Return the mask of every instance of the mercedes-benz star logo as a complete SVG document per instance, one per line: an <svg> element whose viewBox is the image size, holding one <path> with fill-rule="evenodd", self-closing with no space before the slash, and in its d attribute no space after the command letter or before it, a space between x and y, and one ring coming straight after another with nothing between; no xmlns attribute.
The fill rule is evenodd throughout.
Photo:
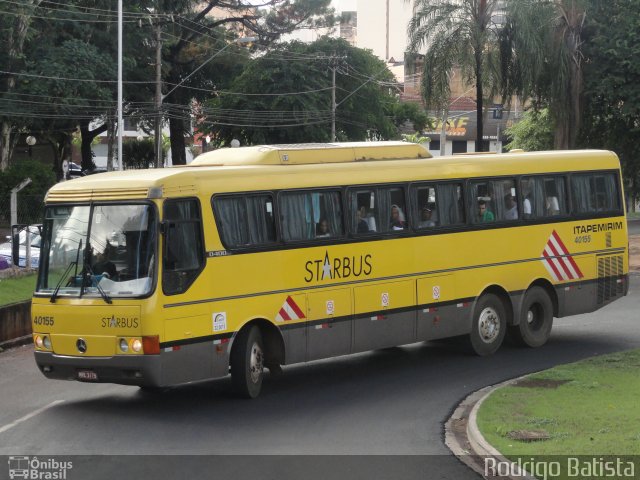
<svg viewBox="0 0 640 480"><path fill-rule="evenodd" d="M83 354L86 353L87 349L87 345L85 340L81 338L77 340L76 345L79 352Z"/></svg>

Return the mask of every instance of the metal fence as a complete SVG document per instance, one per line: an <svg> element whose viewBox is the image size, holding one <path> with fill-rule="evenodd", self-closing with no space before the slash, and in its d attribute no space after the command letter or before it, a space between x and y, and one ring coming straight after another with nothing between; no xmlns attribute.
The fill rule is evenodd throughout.
<svg viewBox="0 0 640 480"><path fill-rule="evenodd" d="M17 198L17 224L35 224L42 223L44 208L44 195L28 195L18 193ZM0 229L5 230L11 228L11 210L10 197L0 198Z"/></svg>

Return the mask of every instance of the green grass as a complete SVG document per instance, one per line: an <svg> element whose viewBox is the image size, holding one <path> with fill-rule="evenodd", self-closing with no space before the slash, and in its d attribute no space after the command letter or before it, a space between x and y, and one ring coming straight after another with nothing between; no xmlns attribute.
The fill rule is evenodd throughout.
<svg viewBox="0 0 640 480"><path fill-rule="evenodd" d="M630 219L640 219L640 212L628 212L627 214L627 218Z"/></svg>
<svg viewBox="0 0 640 480"><path fill-rule="evenodd" d="M23 301L28 300L32 297L33 292L35 288L36 278L36 274L32 274L17 278L0 279L0 306Z"/></svg>
<svg viewBox="0 0 640 480"><path fill-rule="evenodd" d="M503 454L514 461L518 458L540 458L546 455L596 455L640 455L640 417L637 412L640 399L640 349L627 352L601 356L575 363L561 366L527 377L536 380L562 380L567 381L552 388L542 387L509 386L496 390L481 406L478 413L478 425L485 438ZM549 439L530 442L509 438L509 432L537 430L549 435Z"/></svg>

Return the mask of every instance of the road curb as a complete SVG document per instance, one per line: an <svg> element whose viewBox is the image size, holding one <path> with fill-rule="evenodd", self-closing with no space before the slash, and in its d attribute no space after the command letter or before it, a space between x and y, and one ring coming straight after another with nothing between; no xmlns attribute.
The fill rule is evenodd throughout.
<svg viewBox="0 0 640 480"><path fill-rule="evenodd" d="M499 478L537 480L506 458L484 438L477 425L477 412L482 404L495 390L513 384L529 375L526 375L497 384L483 388L467 396L457 407L445 425L445 444L460 461L485 478ZM487 458L491 458L500 463L512 463L510 471L516 474L513 476L497 476L485 474L485 463Z"/></svg>

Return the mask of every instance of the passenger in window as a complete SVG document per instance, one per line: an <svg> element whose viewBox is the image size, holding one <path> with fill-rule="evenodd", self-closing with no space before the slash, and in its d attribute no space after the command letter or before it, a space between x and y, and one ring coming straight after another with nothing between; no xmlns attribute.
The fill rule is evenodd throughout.
<svg viewBox="0 0 640 480"><path fill-rule="evenodd" d="M115 255L114 249L107 239L104 250L102 252L98 252L95 256L95 260L92 269L96 275L102 275L109 279L115 279L117 275L117 269L115 265L110 259Z"/></svg>
<svg viewBox="0 0 640 480"><path fill-rule="evenodd" d="M390 222L391 230L397 231L406 229L406 222L404 214L400 207L396 205L392 205L391 210L391 215Z"/></svg>
<svg viewBox="0 0 640 480"><path fill-rule="evenodd" d="M357 233L367 233L370 231L369 226L367 219L366 208L363 206L358 209L357 214Z"/></svg>
<svg viewBox="0 0 640 480"><path fill-rule="evenodd" d="M552 216L561 214L560 213L560 209L559 205L558 198L557 196L550 196L546 198L546 208L547 216Z"/></svg>
<svg viewBox="0 0 640 480"><path fill-rule="evenodd" d="M487 209L486 202L485 200L478 200L478 219L479 223L482 223L494 221L495 219L494 213Z"/></svg>
<svg viewBox="0 0 640 480"><path fill-rule="evenodd" d="M531 189L530 185L527 181L526 185L523 180L523 186L525 193L523 200L523 218L527 219L532 217L532 204L531 202L532 198L530 187Z"/></svg>
<svg viewBox="0 0 640 480"><path fill-rule="evenodd" d="M418 228L425 228L432 227L436 226L436 222L432 220L432 210L428 206L424 206L421 211L421 219L418 224Z"/></svg>
<svg viewBox="0 0 640 480"><path fill-rule="evenodd" d="M329 237L331 236L329 226L329 224L326 218L322 218L317 225L316 230L316 238L324 238Z"/></svg>
<svg viewBox="0 0 640 480"><path fill-rule="evenodd" d="M505 210L504 219L507 220L514 220L518 219L518 214L517 203L514 198L509 192L504 197Z"/></svg>

